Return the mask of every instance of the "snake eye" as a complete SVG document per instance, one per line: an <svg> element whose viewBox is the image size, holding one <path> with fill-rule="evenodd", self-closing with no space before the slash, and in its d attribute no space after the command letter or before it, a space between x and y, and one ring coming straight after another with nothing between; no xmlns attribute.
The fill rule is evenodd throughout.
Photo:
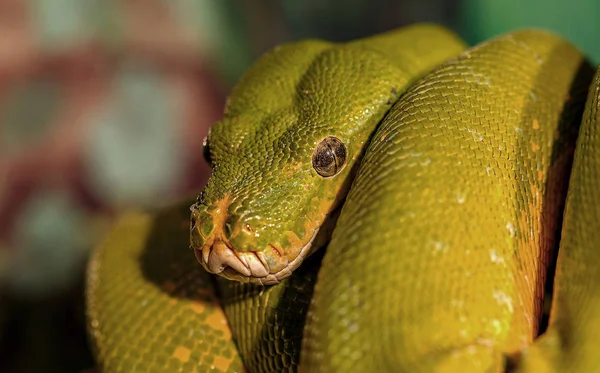
<svg viewBox="0 0 600 373"><path fill-rule="evenodd" d="M209 147L208 135L205 137L204 138L202 144L202 150L203 156L206 162L210 165L212 164L211 162L210 145Z"/></svg>
<svg viewBox="0 0 600 373"><path fill-rule="evenodd" d="M315 169L318 174L324 177L332 177L341 171L346 164L347 154L346 148L342 141L335 137L329 136L322 140L317 146L313 154L312 161L313 168Z"/></svg>

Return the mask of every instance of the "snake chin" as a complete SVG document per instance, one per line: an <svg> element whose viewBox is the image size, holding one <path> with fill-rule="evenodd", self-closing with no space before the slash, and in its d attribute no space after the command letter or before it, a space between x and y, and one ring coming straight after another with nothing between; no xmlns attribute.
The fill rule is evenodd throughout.
<svg viewBox="0 0 600 373"><path fill-rule="evenodd" d="M271 285L276 284L288 277L303 261L309 254L318 231L317 229L312 236L300 249L289 252L288 256L284 255L281 250L272 245L268 245L266 249L258 251L238 251L234 249L226 242L219 239L215 239L208 242L201 248L195 250L196 258L207 271L225 278L232 280L259 285Z"/></svg>

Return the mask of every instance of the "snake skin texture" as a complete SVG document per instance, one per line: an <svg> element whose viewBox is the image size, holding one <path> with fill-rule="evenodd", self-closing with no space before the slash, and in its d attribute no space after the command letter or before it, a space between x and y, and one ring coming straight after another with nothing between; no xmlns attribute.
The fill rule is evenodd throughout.
<svg viewBox="0 0 600 373"><path fill-rule="evenodd" d="M316 196L293 197L312 184L299 178L281 178L281 172L297 167L303 143L337 127L331 121L337 118L351 118L354 123L343 122L345 132L353 136L350 149L351 156L356 160L372 132L391 105L410 83L467 47L454 33L435 25L417 25L365 39L338 45L321 41L304 41L277 48L260 59L245 75L234 91L227 105L225 120L211 129L210 152L214 162L213 176L202 196L205 201L218 200L228 193L233 198L228 208L230 221L245 222L239 216L249 208L273 226L283 229L300 226L304 230L312 209L317 223L325 216L345 183L341 178L317 185ZM183 228L165 218L150 227L154 215L144 215L148 222L143 223L130 216L119 223L106 243L99 248L92 262L88 286L88 307L91 339L97 350L96 356L104 373L127 371L161 371L168 360L170 371L186 371L191 366L201 373L206 368L236 371L241 367L231 351L230 335L221 335L213 342L214 335L189 330L202 327L222 329L224 312L215 304L214 291L205 271L198 267L180 235ZM296 371L299 358L303 323L322 252L279 285L261 288L248 284L220 281L221 300L243 359L249 371ZM203 211L193 207L192 244L215 225L202 219ZM174 294L166 284L176 283L178 291L203 293L207 298L193 298L191 306L184 297ZM141 353L156 350L162 344L164 360L145 359ZM295 138L293 158L281 152L280 144L288 141ZM142 275L139 266L143 263L148 271L155 271L163 276L158 280ZM154 330L144 340L128 341L147 328ZM319 200L323 201L307 209L299 209L297 203ZM164 239L143 246L145 235L160 236ZM310 148L303 166L311 171ZM304 118L305 122L295 125L290 116ZM182 337L177 344L167 339L169 335ZM174 216L174 208L167 208L161 214ZM147 256L146 252L154 252L153 259L139 260ZM233 154L228 150L233 144L238 148ZM148 314L147 303L152 305L153 314ZM281 116L288 118L282 122L273 120ZM271 168L264 172L265 159ZM350 174L353 167L347 166L346 174ZM145 326L135 326L141 319ZM286 132L283 122L291 126Z"/></svg>
<svg viewBox="0 0 600 373"><path fill-rule="evenodd" d="M449 58L464 50L467 46L453 33L434 25L418 25L343 44L335 44L312 40L285 45L267 54L248 70L234 90L226 106L224 118L213 126L207 139L207 146L211 161L212 174L197 203L192 208L193 227L190 240L198 259L207 270L225 277L261 285L277 283L291 273L310 251L312 239L319 241L318 232L332 210L341 203L366 144L379 122L409 84ZM331 133L343 137L348 160L335 177L322 178L313 168L312 157L316 146Z"/></svg>
<svg viewBox="0 0 600 373"><path fill-rule="evenodd" d="M157 213L129 213L121 218L107 239L96 251L90 263L87 290L87 305L90 335L101 372L161 372L243 372L243 364L238 354L222 309L213 291L213 284L209 275L190 258L189 241L189 208L191 200Z"/></svg>
<svg viewBox="0 0 600 373"><path fill-rule="evenodd" d="M530 344L538 332L546 269L552 255L575 142L592 71L578 51L563 40L541 31L520 31L482 44L441 66L412 87L391 110L373 138L343 208L320 271L308 315L300 372L429 372L433 371L498 372L504 368L503 354L511 355Z"/></svg>
<svg viewBox="0 0 600 373"><path fill-rule="evenodd" d="M518 372L572 372L591 373L600 372L600 316L600 186L600 68L596 74L587 99L585 112L577 144L570 181L556 271L552 309L549 330L531 347L523 351Z"/></svg>
<svg viewBox="0 0 600 373"><path fill-rule="evenodd" d="M366 145L369 137L382 117L392 104L387 97L393 90L395 95L405 90L409 82L431 70L440 63L464 50L465 46L455 35L442 28L427 25L402 30L347 44L331 45L314 58L314 63L307 68L304 77L295 89L302 93L309 86L311 94L300 94L291 109L302 114L301 130L302 139L298 141L294 164L301 163L304 168L313 173L310 154L314 145L303 145L312 138L319 139L329 134L345 139L346 144L352 144L350 153L356 159ZM222 301L241 355L249 372L267 372L296 371L301 347L302 329L318 268L311 259L279 285L265 287L226 280L219 281ZM281 203L274 217L287 221L303 220L311 216L309 211ZM331 209L331 203L324 189L329 188L335 194L339 194L339 186L329 186L330 178L320 186L319 199L325 202L319 204L319 214L323 214L323 209ZM284 78L269 70L260 82L267 88L251 97L271 96L265 91L273 89L274 84L267 84ZM298 171L296 177L284 177L284 182L293 185L293 192L297 193L305 188L304 172ZM258 162L247 169L246 174L264 174L263 181L278 174L274 169L262 169ZM256 199L254 193L244 194L245 188L237 185L226 192L240 197L240 204L245 205L244 198ZM229 110L247 115L239 106L248 104L239 98L229 105ZM267 58L289 62L288 51L280 50ZM264 135L267 144L274 137L277 143L287 136L278 137L280 130ZM227 130L239 134L249 130L238 127L231 128L226 121ZM385 69L379 68L381 61L374 63L373 59L381 60L383 56L387 60ZM366 98L357 96L358 91L368 91ZM265 74L260 61L256 67L260 73ZM214 128L212 134L224 131L223 127ZM237 117L233 115L226 120L237 122ZM287 133L296 133L292 124ZM257 73L253 68L248 74L252 77ZM298 203L303 198L297 198L288 203ZM256 153L255 146L250 142L250 150ZM301 148L308 150L301 158ZM229 215L233 209L237 203L232 202ZM347 164L348 174L353 165ZM215 184L226 189L226 184ZM370 66L367 72L362 66Z"/></svg>
<svg viewBox="0 0 600 373"><path fill-rule="evenodd" d="M600 205L598 140L600 73L592 80L594 71L578 50L558 36L538 30L521 30L490 40L468 50L454 34L438 26L420 25L344 44L304 41L279 47L260 59L244 76L228 101L224 119L213 127L208 139L213 175L197 202L184 201L155 212L132 212L123 216L90 261L87 289L88 325L100 372L451 372L599 372L600 292ZM239 247L239 258L254 248L278 251L283 257L295 253L300 242L320 228L309 256L275 285L261 286L267 277L235 273L231 267L215 276L206 272L223 270L215 259L201 260L213 244ZM334 136L347 147L348 163L335 177L321 178L310 161L314 148L325 136ZM546 284L555 281L549 329L539 338ZM548 267L557 261L555 279L548 278Z"/></svg>
<svg viewBox="0 0 600 373"><path fill-rule="evenodd" d="M219 279L219 287L224 309L229 322L240 353L249 372L295 372L297 368L301 346L303 327L317 274L324 252L320 250L305 261L291 276L277 285L265 287L251 284L244 284L224 279Z"/></svg>

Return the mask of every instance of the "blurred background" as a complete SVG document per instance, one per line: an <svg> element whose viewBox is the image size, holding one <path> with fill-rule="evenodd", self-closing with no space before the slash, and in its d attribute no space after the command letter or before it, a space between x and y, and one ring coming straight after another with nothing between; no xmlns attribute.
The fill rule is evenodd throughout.
<svg viewBox="0 0 600 373"><path fill-rule="evenodd" d="M576 3L557 0L287 0L283 1L181 0L0 0L0 372L80 372L93 366L84 330L83 283L86 259L118 213L127 208L157 206L182 196L199 192L210 172L202 158L201 142L209 126L220 118L225 98L240 75L261 53L282 42L314 37L337 41L349 40L420 21L436 22L450 27L472 44L515 28L537 26L548 28L571 40L597 64L600 60L600 1L582 0Z"/></svg>

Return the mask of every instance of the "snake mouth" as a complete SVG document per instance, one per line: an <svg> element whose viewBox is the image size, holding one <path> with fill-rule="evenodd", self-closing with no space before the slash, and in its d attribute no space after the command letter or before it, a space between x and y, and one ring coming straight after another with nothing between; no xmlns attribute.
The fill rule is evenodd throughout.
<svg viewBox="0 0 600 373"><path fill-rule="evenodd" d="M266 249L258 251L238 251L234 249L225 241L217 238L207 242L203 247L195 250L196 258L208 272L233 280L260 285L269 285L276 284L288 277L303 261L311 251L313 242L318 232L317 228L309 240L298 250L294 250L290 258L286 257L281 250L272 245L268 245Z"/></svg>

